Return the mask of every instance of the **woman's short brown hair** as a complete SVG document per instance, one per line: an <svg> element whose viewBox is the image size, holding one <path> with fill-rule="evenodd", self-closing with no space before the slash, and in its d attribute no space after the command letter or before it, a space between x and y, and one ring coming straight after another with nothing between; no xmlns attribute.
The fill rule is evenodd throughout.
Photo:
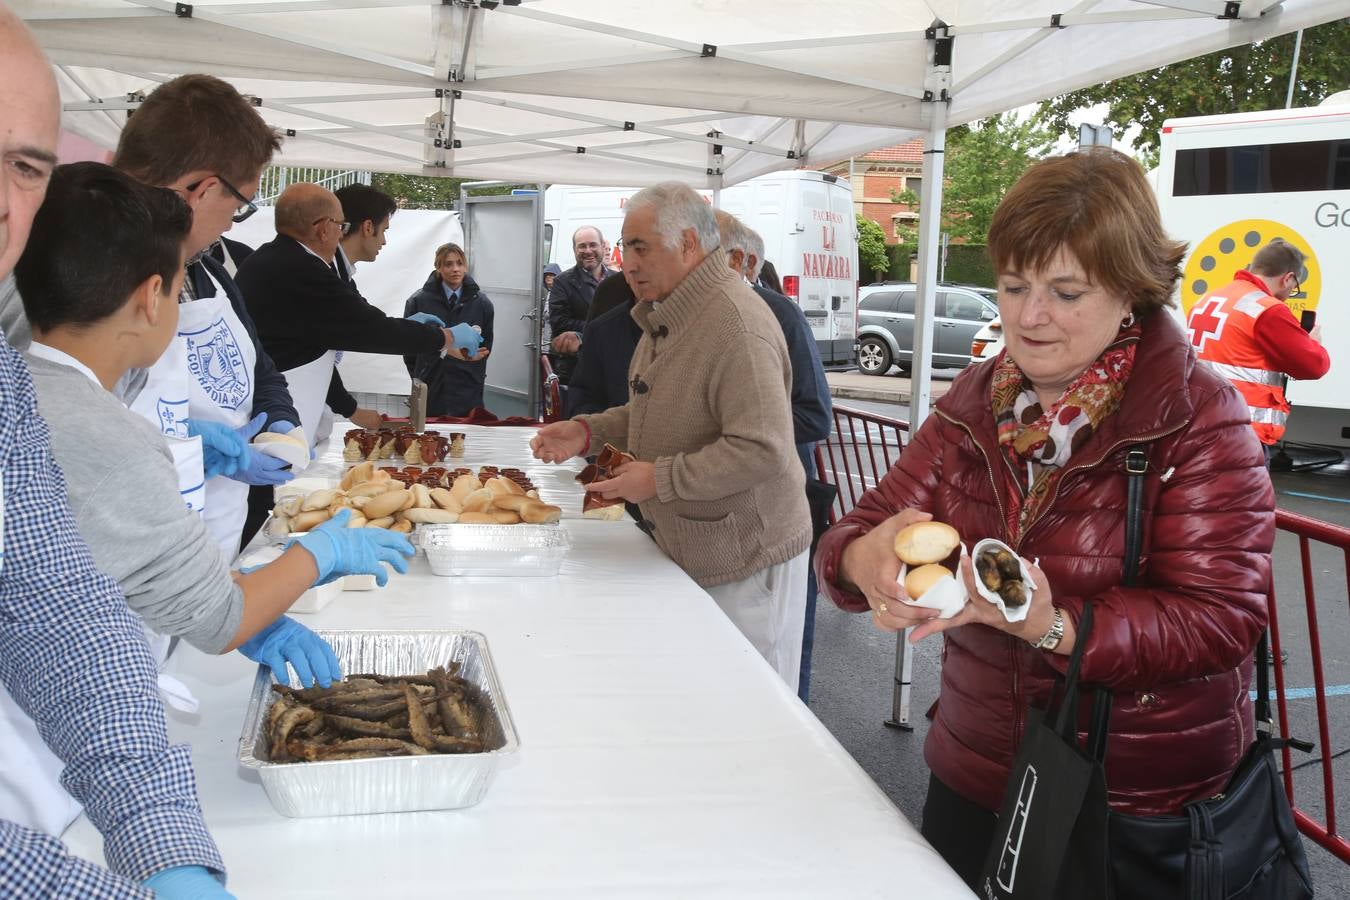
<svg viewBox="0 0 1350 900"><path fill-rule="evenodd" d="M446 257L453 253L459 255L464 261L466 269L468 265L467 255L460 245L453 243L445 243L438 247L435 253L434 262L434 266L438 269L443 263Z"/></svg>
<svg viewBox="0 0 1350 900"><path fill-rule="evenodd" d="M1096 148L1047 159L1032 165L1006 194L995 213L988 234L988 249L996 272L1039 270L1049 264L1061 246L1070 249L1092 281L1130 300L1134 312L1143 314L1173 304L1172 295L1187 244L1169 239L1162 226L1156 200L1139 163L1114 149Z"/></svg>
<svg viewBox="0 0 1350 900"><path fill-rule="evenodd" d="M165 187L190 172L209 171L227 179L243 191L245 183L261 173L281 144L281 135L267 124L252 104L230 84L211 75L193 74L179 76L157 87L135 111L123 128L112 163L114 167L145 183Z"/></svg>

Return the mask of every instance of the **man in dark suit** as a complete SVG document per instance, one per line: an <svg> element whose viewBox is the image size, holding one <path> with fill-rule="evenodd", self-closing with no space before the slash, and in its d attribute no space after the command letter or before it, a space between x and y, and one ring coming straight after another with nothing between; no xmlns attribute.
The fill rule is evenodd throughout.
<svg viewBox="0 0 1350 900"><path fill-rule="evenodd" d="M348 226L336 195L314 184L293 184L281 195L276 206L277 238L255 250L242 265L237 279L263 344L279 368L286 372L321 359L330 351L340 350L403 355L455 350L457 344L475 353L479 342L477 333L465 326L463 334L419 321L389 317L366 301L353 286L341 278L334 267L339 241ZM297 409L303 410L317 402L315 398L295 396ZM321 405L327 396L316 398Z"/></svg>
<svg viewBox="0 0 1350 900"><path fill-rule="evenodd" d="M626 403L628 399L628 368L642 331L631 315L636 297L620 272L605 279L596 290L591 309L597 314L585 324L579 356L564 403L567 417L590 413L597 413Z"/></svg>
<svg viewBox="0 0 1350 900"><path fill-rule="evenodd" d="M348 232L340 240L334 261L336 271L340 278L355 289L354 264L374 261L387 242L386 233L398 205L391 197L368 185L357 183L338 189L335 194L341 204L344 218L349 224ZM344 417L363 428L378 429L383 419L377 411L360 407L355 399L346 389L337 366L335 366L329 387L327 404L334 414Z"/></svg>

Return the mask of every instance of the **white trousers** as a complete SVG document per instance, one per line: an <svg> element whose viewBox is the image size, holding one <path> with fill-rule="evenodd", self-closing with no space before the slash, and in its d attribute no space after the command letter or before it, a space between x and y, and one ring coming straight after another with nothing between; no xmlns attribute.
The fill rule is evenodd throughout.
<svg viewBox="0 0 1350 900"><path fill-rule="evenodd" d="M742 633L779 674L794 693L798 690L806 600L806 585L809 551L804 551L788 561L762 569L742 580L708 588L708 593Z"/></svg>

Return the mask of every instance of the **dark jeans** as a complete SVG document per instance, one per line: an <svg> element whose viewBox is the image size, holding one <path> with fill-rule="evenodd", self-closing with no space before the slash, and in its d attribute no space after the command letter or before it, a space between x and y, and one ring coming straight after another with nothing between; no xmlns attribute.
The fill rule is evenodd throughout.
<svg viewBox="0 0 1350 900"><path fill-rule="evenodd" d="M987 810L958 794L931 774L922 817L921 834L970 887L975 891L997 824L997 813Z"/></svg>
<svg viewBox="0 0 1350 900"><path fill-rule="evenodd" d="M811 664L814 633L814 624L817 596L817 583L813 567L808 567L807 596L800 667L799 697L803 703L809 703Z"/></svg>

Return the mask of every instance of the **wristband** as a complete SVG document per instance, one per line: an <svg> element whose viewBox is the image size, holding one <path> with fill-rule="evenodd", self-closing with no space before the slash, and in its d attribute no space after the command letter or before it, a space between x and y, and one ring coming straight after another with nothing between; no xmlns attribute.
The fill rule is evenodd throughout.
<svg viewBox="0 0 1350 900"><path fill-rule="evenodd" d="M580 424L585 431L586 441L585 447L580 455L584 457L589 449L593 442L592 430L585 420L579 418L574 420Z"/></svg>

